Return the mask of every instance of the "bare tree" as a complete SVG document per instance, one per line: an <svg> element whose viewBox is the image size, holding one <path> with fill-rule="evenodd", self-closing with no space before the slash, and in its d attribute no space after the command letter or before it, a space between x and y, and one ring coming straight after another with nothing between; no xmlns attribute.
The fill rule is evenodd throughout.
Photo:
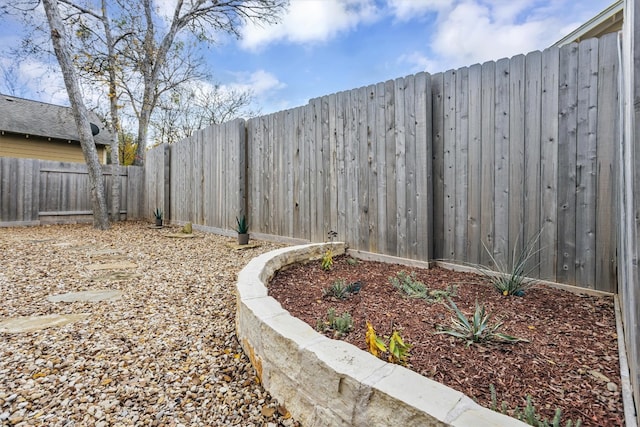
<svg viewBox="0 0 640 427"><path fill-rule="evenodd" d="M154 110L162 96L191 81L200 79L203 73L194 60L192 47L200 43L212 43L220 32L239 37L242 24L250 22L261 24L277 22L289 0L175 0L175 6L168 16L162 16L152 0L112 0L108 2L111 12L107 11L103 0L101 12L93 12L90 6L98 0L58 0L67 7L65 15L66 23L74 30L70 42L74 49L74 60L81 74L94 84L109 82L109 97L119 109L121 119L125 119L122 103L131 109L137 126L137 148L135 164L143 165ZM39 52L37 46L29 45L22 51ZM19 0L19 3L34 3L38 0ZM26 13L25 20L34 19L32 14ZM110 29L112 36L110 40L106 33ZM116 127L119 120L111 120ZM115 86L110 85L115 77ZM110 27L105 27L105 23L111 23Z"/></svg>
<svg viewBox="0 0 640 427"><path fill-rule="evenodd" d="M98 22L102 28L102 33L93 31L95 37L91 39L106 50L105 54L85 55L86 61L94 63L90 66L86 63L78 68L87 75L91 75L92 81L96 79L105 81L108 89L107 95L109 102L109 119L105 121L111 133L110 151L113 182L111 196L111 219L117 222L120 218L120 169L119 151L121 128L118 101L118 82L116 72L118 65L117 45L125 36L115 37L111 28L111 22L108 12L107 0L101 0L101 6L99 12L65 0L59 0L63 3ZM90 27L85 25L80 20L80 26L83 30L76 33L79 39L85 38ZM100 48L96 48L95 52L100 52Z"/></svg>
<svg viewBox="0 0 640 427"><path fill-rule="evenodd" d="M136 157L136 164L143 164L151 114L157 103L156 91L160 73L166 61L168 53L175 42L177 34L186 30L192 33L202 40L209 40L208 36L213 31L222 31L236 36L240 36L240 26L247 21L262 23L276 23L287 4L287 0L218 0L209 2L177 0L168 28L164 35L160 35L155 25L157 18L150 0L142 0L143 13L145 29L143 33L144 37L141 41L143 56L142 61L138 63L144 83L144 88L138 126L138 149Z"/></svg>
<svg viewBox="0 0 640 427"><path fill-rule="evenodd" d="M90 124L73 63L70 53L70 49L66 41L64 24L58 9L58 0L42 0L51 32L51 38L56 56L61 68L79 135L80 142L88 169L91 189L91 195L93 211L93 227L104 230L109 228L108 214L101 167Z"/></svg>
<svg viewBox="0 0 640 427"><path fill-rule="evenodd" d="M196 131L211 125L218 124L241 117L246 118L257 116L261 111L250 108L252 92L224 88L218 85L201 85L197 87L188 87L184 85L175 89L167 96L160 98L150 124L155 138L155 143L174 143L192 135Z"/></svg>

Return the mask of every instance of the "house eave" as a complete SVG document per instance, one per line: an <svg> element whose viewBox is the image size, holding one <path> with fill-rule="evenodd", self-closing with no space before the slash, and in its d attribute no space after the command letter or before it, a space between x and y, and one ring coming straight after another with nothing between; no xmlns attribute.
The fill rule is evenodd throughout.
<svg viewBox="0 0 640 427"><path fill-rule="evenodd" d="M616 27L621 26L623 18L624 4L624 0L617 0L603 11L558 41L553 46L559 47L574 42L578 42L585 39L593 37L598 37L607 33L617 31Z"/></svg>

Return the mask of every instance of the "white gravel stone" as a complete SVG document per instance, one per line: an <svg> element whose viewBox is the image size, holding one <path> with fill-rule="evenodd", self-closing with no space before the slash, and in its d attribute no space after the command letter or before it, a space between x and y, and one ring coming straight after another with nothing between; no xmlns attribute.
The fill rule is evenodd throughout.
<svg viewBox="0 0 640 427"><path fill-rule="evenodd" d="M235 336L235 306L234 285L237 273L251 258L279 246L259 241L257 247L239 251L226 245L234 239L196 232L193 239L171 239L163 235L177 230L148 228L146 223L116 223L109 231L98 231L87 225L0 228L0 251L3 255L0 270L0 321L20 317L90 313L89 317L61 326L23 333L0 333L0 424L63 426L132 426L136 425L179 426L237 425L250 426L296 426L295 421L275 415L266 419L261 413L263 405L276 405L270 395L255 383L256 375ZM109 301L49 302L47 296L88 291L92 289L121 291L120 299ZM95 265L117 267L122 270L91 269Z"/></svg>

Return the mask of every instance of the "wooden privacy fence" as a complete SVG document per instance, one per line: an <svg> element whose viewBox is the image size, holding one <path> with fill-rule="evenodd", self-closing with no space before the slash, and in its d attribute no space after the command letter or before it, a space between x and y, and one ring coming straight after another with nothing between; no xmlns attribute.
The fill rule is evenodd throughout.
<svg viewBox="0 0 640 427"><path fill-rule="evenodd" d="M338 239L346 241L354 248L411 258L428 259L432 245L431 230L431 124L430 78L425 72L416 75L311 100L307 106L248 120L248 211L253 228L266 233L318 241L326 240L327 232L332 229L338 233Z"/></svg>
<svg viewBox="0 0 640 427"><path fill-rule="evenodd" d="M171 220L181 222L189 221L193 223L219 229L229 229L234 227L236 216L245 215L246 167L246 132L244 120L236 120L227 123L205 129L182 141L171 146L163 145L150 150L147 156L145 168L147 201L144 206L148 217L156 207L164 210L166 217Z"/></svg>
<svg viewBox="0 0 640 427"><path fill-rule="evenodd" d="M2 158L0 160L0 226L35 225L49 223L60 223L84 221L92 221L92 211L89 180L86 165L77 163L68 163L30 159ZM143 167L121 167L118 182L121 187L120 196L121 215L128 219L140 219L144 216L141 210L144 199L143 190ZM110 205L109 193L115 181L111 166L102 166L108 203Z"/></svg>
<svg viewBox="0 0 640 427"><path fill-rule="evenodd" d="M156 207L164 207L172 221L186 221L222 229L232 229L236 215L246 211L251 231L314 241L325 241L328 230L333 230L353 248L420 260L445 259L460 262L491 264L492 258L504 260L527 240L539 235L532 276L605 291L616 291L615 256L616 251L614 170L618 124L618 65L616 36L610 36L433 75L421 73L311 100L306 106L209 128L180 143L151 150L147 160L147 216Z"/></svg>
<svg viewBox="0 0 640 427"><path fill-rule="evenodd" d="M547 50L432 75L434 203L434 257L489 265L490 254L499 259L510 257L514 248L521 249L524 242L539 236L531 266L534 277L606 291L616 291L615 155L619 136L617 35L611 35Z"/></svg>

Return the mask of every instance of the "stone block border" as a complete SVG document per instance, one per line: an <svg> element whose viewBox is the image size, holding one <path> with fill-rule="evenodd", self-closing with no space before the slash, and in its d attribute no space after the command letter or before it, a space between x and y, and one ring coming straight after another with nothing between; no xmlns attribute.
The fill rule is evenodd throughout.
<svg viewBox="0 0 640 427"><path fill-rule="evenodd" d="M514 427L527 425L517 420L482 407L463 394L403 367L385 362L350 344L325 337L300 320L292 316L274 299L268 296L266 285L276 271L291 264L306 260L320 259L330 244L309 244L275 250L253 259L238 275L237 294L236 330L238 337L266 390L290 411L294 418L306 426L387 426L391 425L414 426L497 426ZM346 249L344 243L333 243L334 255L343 254Z"/></svg>

